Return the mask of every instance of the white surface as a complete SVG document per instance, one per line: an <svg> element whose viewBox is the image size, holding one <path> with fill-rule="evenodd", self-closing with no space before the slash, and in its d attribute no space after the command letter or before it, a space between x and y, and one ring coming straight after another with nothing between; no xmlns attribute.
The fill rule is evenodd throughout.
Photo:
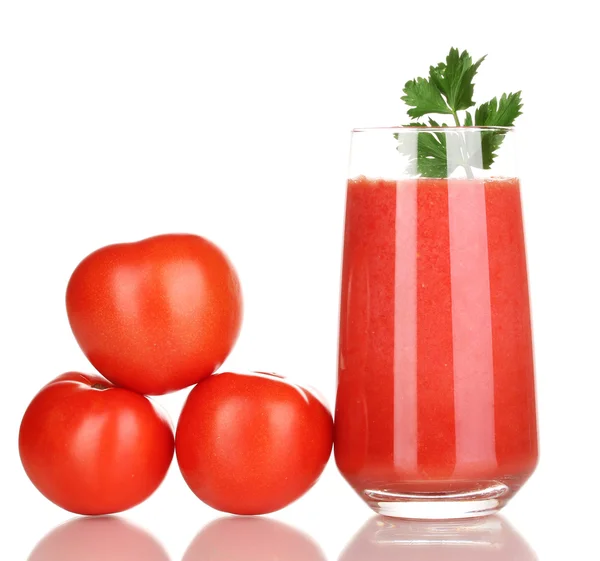
<svg viewBox="0 0 600 561"><path fill-rule="evenodd" d="M404 81L423 74L455 44L477 56L489 53L477 79L476 98L479 102L506 91L522 89L526 114L518 121L538 375L541 462L537 473L504 513L542 560L598 556L594 507L600 498L597 481L599 362L599 230L598 131L594 121L597 86L597 20L588 1L574 0L559 5L507 0L499 4L478 1L446 2L223 1L219 2L106 0L101 2L6 0L0 4L0 286L2 402L0 482L4 522L0 558L25 560L40 538L71 516L40 497L21 470L16 444L20 417L40 385L66 370L91 369L71 336L62 299L67 280L78 261L96 247L168 231L188 231L205 235L226 249L239 270L246 298L244 331L227 365L278 371L319 387L333 404L335 385L338 298L344 190L350 128L359 126L401 124L407 119L399 97ZM333 462L310 494L274 516L313 536L329 560L334 560L371 513L336 473ZM165 483L151 499L123 516L151 531L163 543L171 560L179 560L197 532L218 515L189 493L174 464ZM177 419L184 392L159 399ZM77 559L98 560L98 544L81 536L86 554ZM425 559L423 550L398 550L398 558ZM438 550L438 560L454 558L452 545ZM269 552L262 559L295 559ZM40 561L54 561L46 552Z"/></svg>

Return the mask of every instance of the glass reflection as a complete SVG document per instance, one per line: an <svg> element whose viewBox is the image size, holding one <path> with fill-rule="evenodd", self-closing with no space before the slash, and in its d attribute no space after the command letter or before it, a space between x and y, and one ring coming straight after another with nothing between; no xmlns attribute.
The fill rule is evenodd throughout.
<svg viewBox="0 0 600 561"><path fill-rule="evenodd" d="M248 561L284 560L289 561L325 561L325 557L319 546L307 535L288 525L264 517L222 517L206 525L196 536L183 557L183 561Z"/></svg>
<svg viewBox="0 0 600 561"><path fill-rule="evenodd" d="M496 516L468 520L452 521L425 521L399 520L377 516L370 519L357 533L341 555L338 561L509 561L537 561L536 555L521 536L503 518Z"/></svg>
<svg viewBox="0 0 600 561"><path fill-rule="evenodd" d="M36 546L30 555L27 561L130 561L134 560L153 561L169 561L169 557L163 548L154 537L145 531L119 517L111 516L104 517L79 517L59 526L46 535Z"/></svg>

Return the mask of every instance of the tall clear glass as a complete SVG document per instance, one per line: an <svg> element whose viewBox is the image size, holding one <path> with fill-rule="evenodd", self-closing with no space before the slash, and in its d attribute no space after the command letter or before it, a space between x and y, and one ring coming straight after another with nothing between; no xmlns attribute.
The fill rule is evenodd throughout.
<svg viewBox="0 0 600 561"><path fill-rule="evenodd" d="M515 170L514 130L510 128L420 128L354 129L347 192L340 323L335 455L340 472L375 512L390 516L430 519L460 518L490 514L502 508L534 471L538 457L534 373L527 272L519 180Z"/></svg>

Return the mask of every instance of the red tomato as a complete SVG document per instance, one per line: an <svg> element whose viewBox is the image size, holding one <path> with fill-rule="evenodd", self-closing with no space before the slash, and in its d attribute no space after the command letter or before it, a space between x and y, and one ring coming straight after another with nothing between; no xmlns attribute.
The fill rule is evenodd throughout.
<svg viewBox="0 0 600 561"><path fill-rule="evenodd" d="M316 481L325 467L331 452L333 424L330 412L312 392L280 377L263 373L244 374L227 372L214 375L197 385L190 393L182 411L176 432L176 452L181 471L190 488L200 499L218 510L238 514L262 514L281 509L304 494Z"/></svg>
<svg viewBox="0 0 600 561"><path fill-rule="evenodd" d="M202 529L191 544L183 557L183 561L266 561L270 560L293 561L325 561L325 556L317 544L307 535L283 523L263 517L225 517L212 522Z"/></svg>
<svg viewBox="0 0 600 561"><path fill-rule="evenodd" d="M118 517L82 518L78 517L56 528L41 540L29 556L28 561L169 561L168 555L155 538L143 530Z"/></svg>
<svg viewBox="0 0 600 561"><path fill-rule="evenodd" d="M128 390L115 387L99 376L70 372L60 376L43 388L32 401L25 413L20 427L19 448L22 463L28 476L40 492L57 505L69 511L81 514L96 515L119 512L134 506L147 498L157 489L167 472L174 453L174 437L169 419L148 398Z"/></svg>
<svg viewBox="0 0 600 561"><path fill-rule="evenodd" d="M135 243L111 245L97 250L82 261L71 276L66 293L67 311L72 330L80 346L90 361L103 375L116 384L142 393L155 395L177 390L196 383L216 370L231 351L240 330L242 314L242 298L237 274L225 254L214 244L199 236L182 234L170 234L149 238Z"/></svg>

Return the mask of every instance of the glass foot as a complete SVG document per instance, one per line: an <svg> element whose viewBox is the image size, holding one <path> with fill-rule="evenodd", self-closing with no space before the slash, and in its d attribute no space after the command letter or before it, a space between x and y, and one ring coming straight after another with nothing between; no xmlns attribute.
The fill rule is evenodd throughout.
<svg viewBox="0 0 600 561"><path fill-rule="evenodd" d="M458 519L485 516L493 514L500 510L508 501L513 494L508 486L500 482L490 482L489 486L470 491L434 493L430 492L410 493L403 493L368 489L364 491L364 498L372 509L380 515L407 519L436 520Z"/></svg>

